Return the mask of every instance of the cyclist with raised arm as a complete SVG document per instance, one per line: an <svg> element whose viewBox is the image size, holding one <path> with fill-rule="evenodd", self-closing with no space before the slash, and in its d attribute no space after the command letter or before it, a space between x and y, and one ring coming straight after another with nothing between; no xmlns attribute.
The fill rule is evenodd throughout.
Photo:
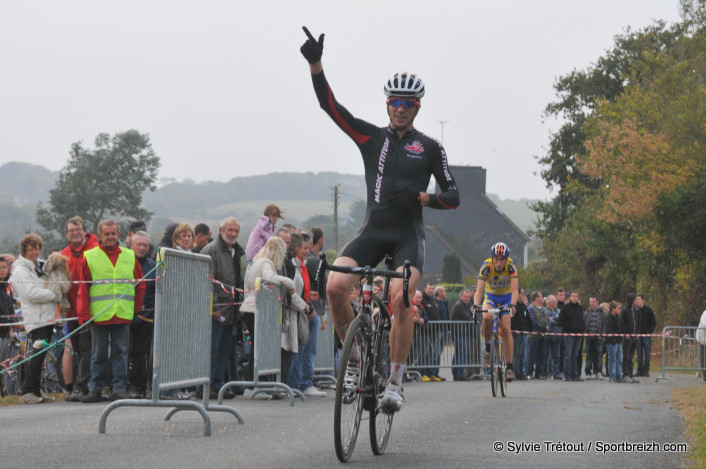
<svg viewBox="0 0 706 469"><path fill-rule="evenodd" d="M485 300L482 304L483 309L492 308L503 309L509 306L513 314L518 299L519 283L516 265L510 257L510 248L504 242L497 242L491 248L491 257L486 260L480 268L474 300L474 305L480 305L485 292ZM514 380L513 362L513 341L511 331L511 318L510 311L500 311L499 316L507 364L506 377L508 381ZM484 311L482 323L483 338L485 342L484 361L484 366L487 370L489 366L490 343L492 335L492 314Z"/></svg>
<svg viewBox="0 0 706 469"><path fill-rule="evenodd" d="M420 99L424 96L425 88L421 79L412 73L396 73L384 86L389 124L381 128L354 117L336 100L325 78L321 61L324 37L322 33L317 41L307 29L303 28L308 37L300 50L309 63L313 84L320 106L357 145L363 158L367 191L367 205L364 223L357 236L342 249L334 264L340 266L375 266L388 254L394 255L394 268L400 272L406 259L413 265L408 291L415 292L421 276L424 259L424 236L422 218L422 206L440 209L451 209L459 206L459 196L455 182L449 171L446 154L440 143L415 129L413 124L420 108ZM391 281L391 309L395 314L390 334L391 372L380 406L389 413L399 410L404 402L401 386L413 337L413 325L410 308L404 306L401 278ZM336 329L343 339L349 324L355 318L347 297L358 276L331 272L327 285L328 301ZM345 382L355 386L361 367L349 366ZM442 190L433 195L426 192L432 174Z"/></svg>

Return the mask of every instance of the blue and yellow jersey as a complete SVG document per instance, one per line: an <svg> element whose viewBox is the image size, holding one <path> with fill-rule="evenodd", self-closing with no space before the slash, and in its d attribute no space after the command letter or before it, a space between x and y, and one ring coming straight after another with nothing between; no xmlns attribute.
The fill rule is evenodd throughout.
<svg viewBox="0 0 706 469"><path fill-rule="evenodd" d="M517 269L514 261L510 258L507 259L504 270L496 272L491 258L488 258L482 265L478 275L478 279L485 281L485 293L494 296L507 295L511 293L511 279L517 278Z"/></svg>

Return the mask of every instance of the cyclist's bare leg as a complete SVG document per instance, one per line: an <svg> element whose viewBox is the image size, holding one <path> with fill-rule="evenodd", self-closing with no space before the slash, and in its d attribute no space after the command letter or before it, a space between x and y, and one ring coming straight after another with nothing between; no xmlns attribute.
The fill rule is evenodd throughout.
<svg viewBox="0 0 706 469"><path fill-rule="evenodd" d="M329 307L334 325L337 332L343 342L345 339L345 331L354 318L353 310L349 302L348 297L351 290L360 277L356 275L339 273L333 271L329 273L326 292L327 294ZM356 261L349 257L339 257L335 260L334 265L339 266L349 266L358 267Z"/></svg>
<svg viewBox="0 0 706 469"><path fill-rule="evenodd" d="M65 345L64 352L62 356L62 372L65 384L68 388L68 385L73 384L73 352L72 348L71 339L65 340Z"/></svg>
<svg viewBox="0 0 706 469"><path fill-rule="evenodd" d="M390 350L391 362L398 363L406 363L409 352L412 344L414 332L414 325L411 314L411 308L405 307L403 296L403 283L402 279L393 279L390 286L391 294L391 308L394 314L394 318L390 333ZM409 291L410 303L419 283L422 274L416 268L412 267L409 283ZM397 271L402 271L402 268L398 268Z"/></svg>
<svg viewBox="0 0 706 469"><path fill-rule="evenodd" d="M492 337L493 330L492 323L492 313L483 312L482 327L483 337L484 343L489 343Z"/></svg>
<svg viewBox="0 0 706 469"><path fill-rule="evenodd" d="M504 314L500 320L500 324L502 329L503 345L505 351L506 363L513 363L513 358L514 344L512 335L511 330L511 319L509 314Z"/></svg>

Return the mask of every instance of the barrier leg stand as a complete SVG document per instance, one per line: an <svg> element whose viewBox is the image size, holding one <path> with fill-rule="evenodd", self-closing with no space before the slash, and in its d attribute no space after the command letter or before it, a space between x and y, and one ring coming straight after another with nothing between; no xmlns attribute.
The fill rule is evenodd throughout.
<svg viewBox="0 0 706 469"><path fill-rule="evenodd" d="M662 375L661 377L657 377L655 382L657 383L661 380L666 380L671 381L669 382L673 384L673 380L670 378L666 376L666 361L665 341L664 332L663 330L662 341Z"/></svg>
<svg viewBox="0 0 706 469"><path fill-rule="evenodd" d="M169 407L178 406L185 409L171 409L170 412L172 414L178 410L194 410L200 413L204 422L204 436L211 436L211 422L209 414L203 406L195 402L186 401L176 404L171 401L159 401L155 402L149 400L129 399L114 401L104 409L99 420L99 434L105 434L106 430L106 423L108 415L115 409L122 406L149 407Z"/></svg>
<svg viewBox="0 0 706 469"><path fill-rule="evenodd" d="M210 391L209 384L205 384L203 388L203 398L202 405L191 401L191 403L203 408L207 411L227 412L233 415L237 420L239 424L244 424L244 420L241 414L235 409L229 406L221 405L211 405L209 397ZM180 403L178 404L173 403L169 406L175 406L168 411L168 412L165 416L165 421L169 421L174 414L182 410L192 410L179 407L188 407L190 406L185 406ZM185 401L185 403L189 403L189 401Z"/></svg>

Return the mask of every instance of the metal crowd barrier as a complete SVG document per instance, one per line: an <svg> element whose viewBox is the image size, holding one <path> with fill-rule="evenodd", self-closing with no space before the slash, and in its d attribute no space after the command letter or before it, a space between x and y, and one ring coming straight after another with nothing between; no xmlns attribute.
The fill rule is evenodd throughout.
<svg viewBox="0 0 706 469"><path fill-rule="evenodd" d="M164 420L169 420L177 410L194 410L200 413L204 422L204 436L211 436L211 420L208 411L220 411L232 413L240 423L244 423L242 416L233 407L209 404L211 333L211 310L213 286L210 280L212 273L212 259L208 256L171 249L163 249L163 264L159 266L157 272L156 295L154 327L152 396L151 400L141 399L126 399L113 402L104 409L100 418L99 433L105 433L107 416L112 410L122 406L157 407L171 407ZM203 402L160 400L160 392L173 389L203 385Z"/></svg>
<svg viewBox="0 0 706 469"><path fill-rule="evenodd" d="M281 347L282 327L281 320L282 300L285 296L284 290L278 282L267 281L259 278L256 281L256 310L254 315L255 327L255 332L253 368L253 381L231 381L224 384L221 388L218 395L218 403L222 402L225 391L229 388L235 386L245 386L253 388L253 395L264 392L275 392L279 393L286 392L289 397L290 405L293 406L295 394L305 400L304 395L298 390L294 390L284 383L272 381L260 381L260 376L267 375L279 375L281 371Z"/></svg>
<svg viewBox="0 0 706 469"><path fill-rule="evenodd" d="M466 368L469 377L482 377L482 367L483 363L482 354L482 341L480 327L475 321L430 321L421 326L415 325L414 337L408 360L407 369L420 374L428 374L430 369L441 368Z"/></svg>
<svg viewBox="0 0 706 469"><path fill-rule="evenodd" d="M336 383L336 378L334 377L335 361L335 352L334 331L333 322L330 316L327 307L326 312L329 318L326 328L322 331L320 330L318 334L316 353L314 360L314 379L316 383Z"/></svg>
<svg viewBox="0 0 706 469"><path fill-rule="evenodd" d="M683 371L693 371L703 374L706 367L704 353L704 346L697 341L697 331L701 334L706 334L704 330L696 327L680 326L665 326L662 332L662 375L656 379L673 381L666 374L666 370Z"/></svg>

